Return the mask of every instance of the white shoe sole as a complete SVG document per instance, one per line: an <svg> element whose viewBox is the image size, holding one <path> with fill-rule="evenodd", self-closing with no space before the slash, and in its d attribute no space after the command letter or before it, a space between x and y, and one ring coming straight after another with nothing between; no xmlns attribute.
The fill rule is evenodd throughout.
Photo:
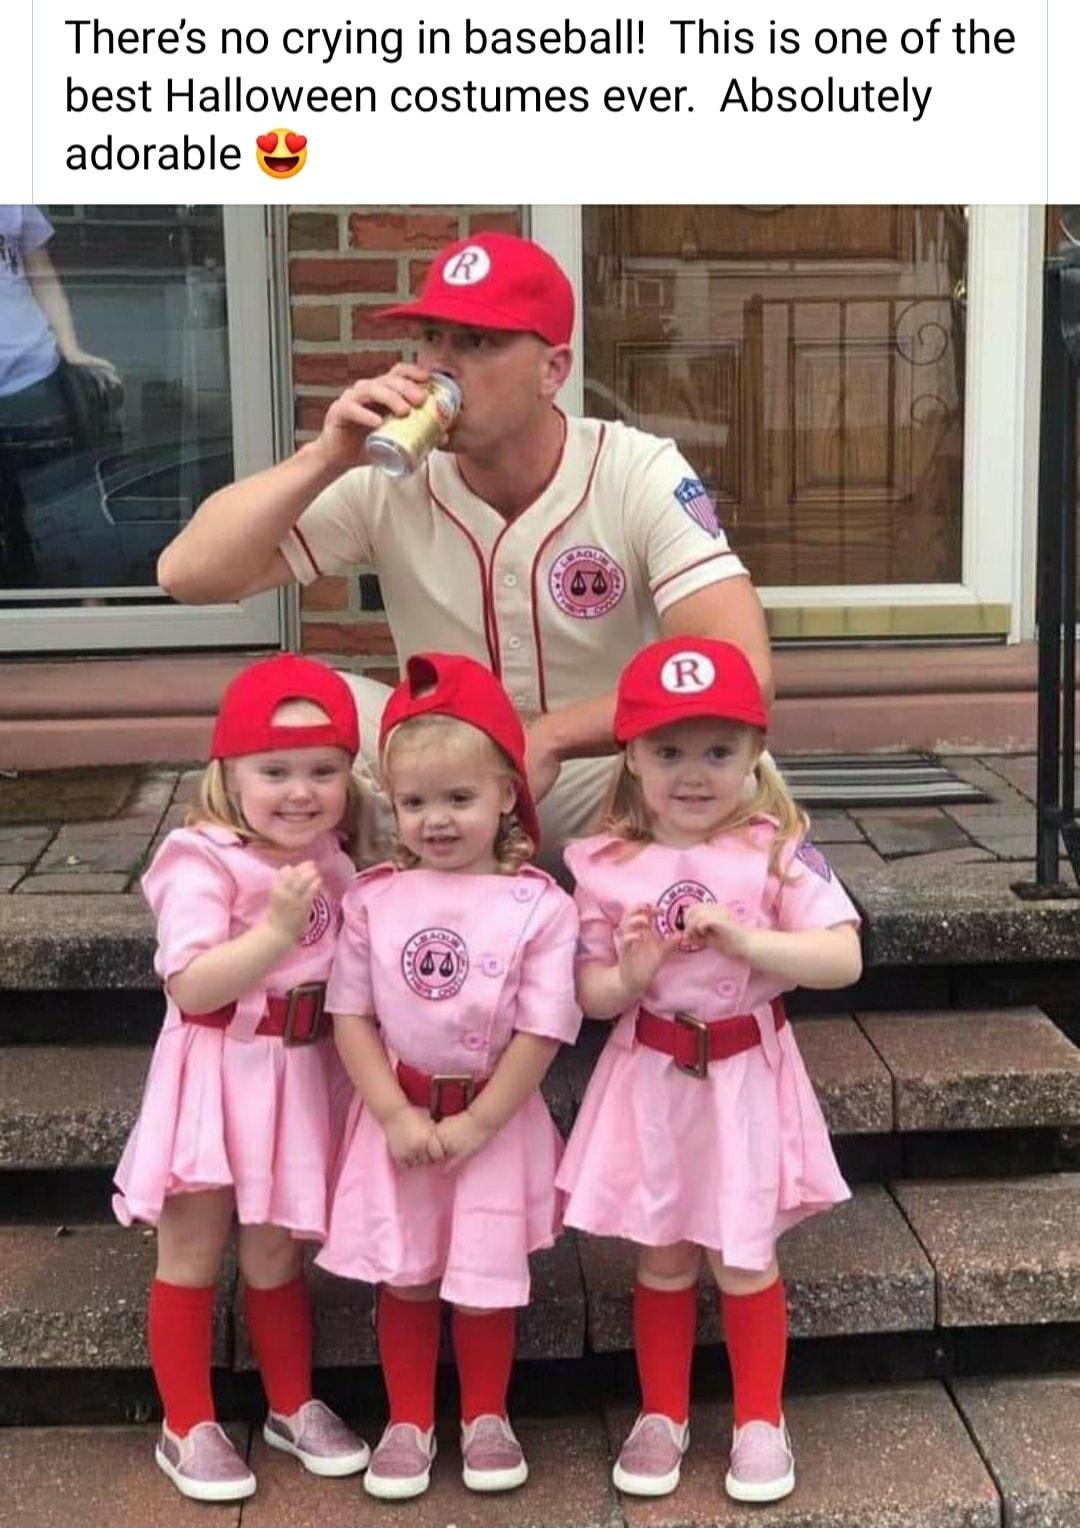
<svg viewBox="0 0 1080 1528"><path fill-rule="evenodd" d="M729 1497L736 1501L746 1503L771 1503L784 1498L793 1492L795 1484L795 1474L793 1469L786 1474L772 1481L756 1483L740 1482L729 1470L725 1482L725 1488Z"/></svg>
<svg viewBox="0 0 1080 1528"><path fill-rule="evenodd" d="M358 1473L369 1465L371 1454L370 1448L365 1444L358 1450L350 1454L327 1457L305 1452L264 1424L263 1437L268 1446L289 1454L298 1459L306 1470L316 1476L331 1478L340 1478Z"/></svg>
<svg viewBox="0 0 1080 1528"><path fill-rule="evenodd" d="M214 1482L199 1482L183 1475L172 1464L162 1451L159 1445L155 1445L155 1460L159 1467L181 1494L188 1499L206 1502L228 1502L247 1499L255 1493L257 1483L254 1475L250 1473L243 1479L236 1481Z"/></svg>
<svg viewBox="0 0 1080 1528"><path fill-rule="evenodd" d="M493 1493L514 1489L525 1483L529 1474L527 1462L523 1459L519 1465L511 1469L493 1470L472 1470L463 1465L462 1479L466 1487L472 1491L482 1493Z"/></svg>
<svg viewBox="0 0 1080 1528"><path fill-rule="evenodd" d="M675 1490L679 1483L681 1475L681 1465L664 1475L639 1475L624 1471L617 1461L612 1472L613 1483L617 1489L627 1494L645 1497L657 1497L669 1494Z"/></svg>
<svg viewBox="0 0 1080 1528"><path fill-rule="evenodd" d="M367 1493L380 1500L395 1501L405 1500L420 1496L430 1487L430 1468L422 1474L411 1477L381 1477L368 1471L364 1477L364 1487Z"/></svg>

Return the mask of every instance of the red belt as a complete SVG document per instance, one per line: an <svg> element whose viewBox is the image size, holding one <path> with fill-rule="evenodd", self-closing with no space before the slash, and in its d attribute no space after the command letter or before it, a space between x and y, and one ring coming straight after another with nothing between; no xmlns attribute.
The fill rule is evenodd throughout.
<svg viewBox="0 0 1080 1528"><path fill-rule="evenodd" d="M331 1021L324 1011L326 983L317 982L298 985L283 996L268 996L266 1011L254 1032L261 1036L280 1037L285 1046L301 1046L313 1043L331 1034ZM236 1004L232 1003L212 1012L200 1014L182 1012L181 1016L184 1022L217 1029L226 1029L235 1015Z"/></svg>
<svg viewBox="0 0 1080 1528"><path fill-rule="evenodd" d="M757 1020L750 1014L710 1021L702 1020L684 1012L677 1012L672 1020L639 1008L635 1029L638 1042L650 1048L671 1056L679 1070L700 1079L706 1078L709 1062L728 1058L760 1045L761 1038ZM783 1000L777 998L770 1003L777 1032L787 1023Z"/></svg>
<svg viewBox="0 0 1080 1528"><path fill-rule="evenodd" d="M488 1078L477 1078L467 1074L427 1074L399 1060L396 1069L397 1078L409 1102L416 1106L427 1109L435 1121L463 1112L487 1083Z"/></svg>

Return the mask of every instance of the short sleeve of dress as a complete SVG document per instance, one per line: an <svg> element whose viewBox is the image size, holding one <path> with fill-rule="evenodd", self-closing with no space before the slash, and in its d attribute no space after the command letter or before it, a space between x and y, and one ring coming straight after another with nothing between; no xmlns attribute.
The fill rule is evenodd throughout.
<svg viewBox="0 0 1080 1528"><path fill-rule="evenodd" d="M140 883L157 921L157 948L154 968L164 983L183 970L198 956L231 939L232 908L236 892L235 882L206 839L191 830L180 829L168 835Z"/></svg>
<svg viewBox="0 0 1080 1528"><path fill-rule="evenodd" d="M326 1009L335 1014L369 1015L375 1011L371 977L369 925L364 884L355 881L345 893L342 904L342 923L336 944L326 998Z"/></svg>
<svg viewBox="0 0 1080 1528"><path fill-rule="evenodd" d="M564 861L575 880L574 900L577 910L579 924L575 964L594 963L609 965L617 960L614 938L614 927L588 884L589 845L583 843L569 845L564 852Z"/></svg>
<svg viewBox="0 0 1080 1528"><path fill-rule="evenodd" d="M810 840L804 840L786 860L785 873L792 879L781 887L776 906L777 916L776 928L787 932L810 931L847 923L859 927L861 918L853 903L837 879L824 854Z"/></svg>
<svg viewBox="0 0 1080 1528"><path fill-rule="evenodd" d="M578 1036L582 1015L576 1000L574 980L574 958L577 939L577 913L571 897L553 885L546 892L538 913L538 921L528 937L523 952L513 1026L514 1030L572 1044Z"/></svg>
<svg viewBox="0 0 1080 1528"><path fill-rule="evenodd" d="M373 468L359 468L346 473L317 496L280 544L280 550L300 583L306 586L322 575L347 573L359 565L369 563L373 556L368 516L374 502Z"/></svg>
<svg viewBox="0 0 1080 1528"><path fill-rule="evenodd" d="M671 441L656 441L654 450L641 458L628 482L627 517L648 576L649 588L659 615L672 604L719 581L746 574L747 569L729 545L709 493L689 463Z"/></svg>

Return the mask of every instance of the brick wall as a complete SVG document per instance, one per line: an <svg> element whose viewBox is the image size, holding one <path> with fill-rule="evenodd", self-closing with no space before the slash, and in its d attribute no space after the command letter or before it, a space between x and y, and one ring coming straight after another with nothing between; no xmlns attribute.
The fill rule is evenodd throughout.
<svg viewBox="0 0 1080 1528"><path fill-rule="evenodd" d="M417 291L435 249L480 230L522 231L524 209L520 207L306 207L289 215L289 274L296 443L313 438L331 401L354 379L378 374L411 353L399 336L387 337L386 327L373 319L375 310ZM383 616L377 581L369 571L354 576L322 578L302 592L302 648L337 665L392 680L396 672L392 641Z"/></svg>

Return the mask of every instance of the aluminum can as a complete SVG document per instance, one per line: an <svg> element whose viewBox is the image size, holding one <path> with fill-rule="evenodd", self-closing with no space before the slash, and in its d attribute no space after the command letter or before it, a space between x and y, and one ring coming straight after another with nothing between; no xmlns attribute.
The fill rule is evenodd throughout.
<svg viewBox="0 0 1080 1528"><path fill-rule="evenodd" d="M390 416L367 439L365 449L368 461L391 477L398 478L414 473L431 451L441 443L461 407L461 390L457 383L444 373L433 372L427 386L428 396L423 403L404 416Z"/></svg>

